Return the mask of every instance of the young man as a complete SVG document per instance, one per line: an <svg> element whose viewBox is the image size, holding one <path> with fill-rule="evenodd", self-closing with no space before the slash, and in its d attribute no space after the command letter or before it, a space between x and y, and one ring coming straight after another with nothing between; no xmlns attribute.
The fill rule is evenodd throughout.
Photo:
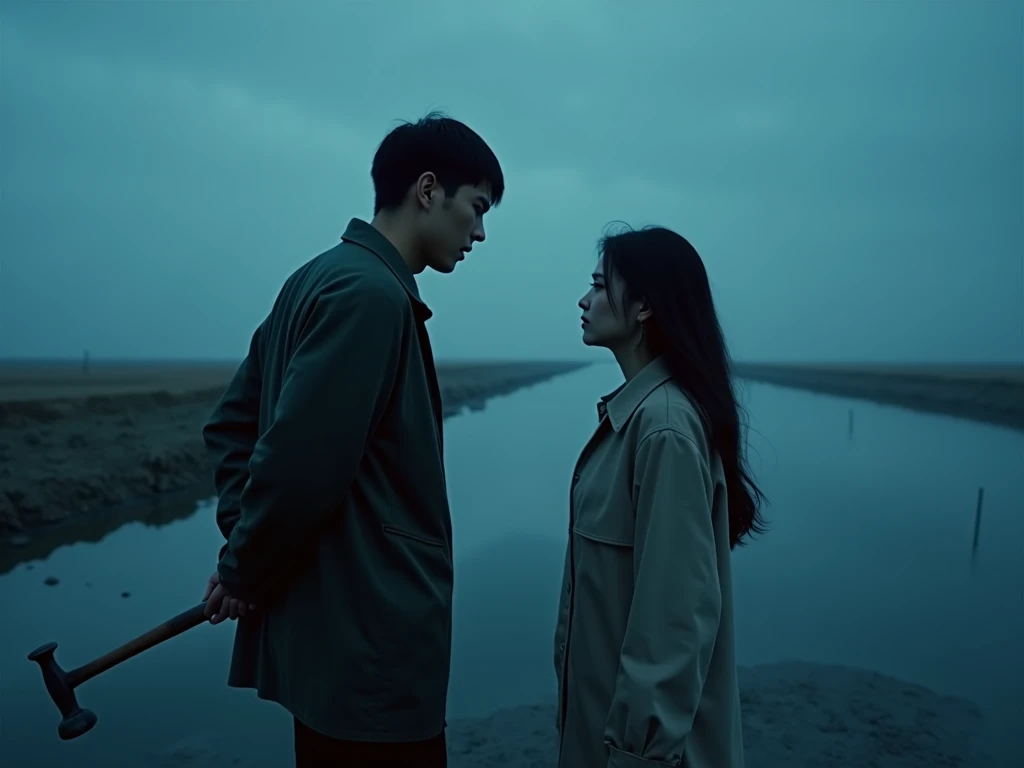
<svg viewBox="0 0 1024 768"><path fill-rule="evenodd" d="M463 123L432 113L420 121L395 128L379 145L371 169L376 198L372 222L352 219L339 244L303 265L287 279L271 311L253 335L249 351L202 433L216 466L217 524L227 540L207 589L207 615L213 623L238 618L228 684L257 690L260 697L280 704L294 716L296 765L446 766L445 709L449 675L453 576L450 521L442 454L442 403L425 322L432 314L418 293L415 276L428 267L448 274L485 235L482 217L503 198L504 180L498 160L483 140Z"/></svg>

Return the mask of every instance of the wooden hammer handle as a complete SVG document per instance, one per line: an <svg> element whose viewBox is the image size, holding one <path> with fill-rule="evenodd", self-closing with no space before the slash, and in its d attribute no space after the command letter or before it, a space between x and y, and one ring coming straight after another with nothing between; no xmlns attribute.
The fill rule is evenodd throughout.
<svg viewBox="0 0 1024 768"><path fill-rule="evenodd" d="M91 662L69 672L67 677L69 684L73 688L118 664L150 648L203 623L207 620L204 614L206 603L204 601Z"/></svg>

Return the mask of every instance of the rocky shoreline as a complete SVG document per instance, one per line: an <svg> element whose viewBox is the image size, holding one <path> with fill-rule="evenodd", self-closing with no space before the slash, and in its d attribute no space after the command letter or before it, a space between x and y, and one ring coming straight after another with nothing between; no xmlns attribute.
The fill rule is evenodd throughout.
<svg viewBox="0 0 1024 768"><path fill-rule="evenodd" d="M0 384L0 397L6 382L8 397L0 400L0 538L8 545L25 545L32 536L92 513L186 489L195 489L197 493L212 492L212 475L201 440L201 429L234 370L233 366L205 367L188 371L168 366L164 373L109 375L114 381L102 386L95 383L104 373L50 374L37 371L33 374L8 375ZM446 419L466 408L481 407L486 400L584 366L581 362L539 362L525 363L438 364ZM41 396L23 397L29 392L39 392Z"/></svg>

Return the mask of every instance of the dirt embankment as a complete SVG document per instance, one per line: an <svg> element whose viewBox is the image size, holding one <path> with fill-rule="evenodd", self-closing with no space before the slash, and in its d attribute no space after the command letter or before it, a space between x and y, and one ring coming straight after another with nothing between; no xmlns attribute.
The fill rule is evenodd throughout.
<svg viewBox="0 0 1024 768"><path fill-rule="evenodd" d="M201 441L201 428L235 369L229 365L179 366L111 366L87 371L70 367L0 367L0 539L14 537L58 524L90 512L191 487L212 489L212 474ZM581 367L585 363L540 362L534 363L486 363L438 365L446 418L467 407L475 409L491 398Z"/></svg>
<svg viewBox="0 0 1024 768"><path fill-rule="evenodd" d="M892 405L923 412L936 413L1024 430L1024 366L850 365L742 364L736 366L736 373L741 378L793 388Z"/></svg>

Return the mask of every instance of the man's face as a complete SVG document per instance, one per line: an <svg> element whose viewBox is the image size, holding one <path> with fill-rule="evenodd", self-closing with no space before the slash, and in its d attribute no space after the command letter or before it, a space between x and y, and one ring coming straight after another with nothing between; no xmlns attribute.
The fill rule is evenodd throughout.
<svg viewBox="0 0 1024 768"><path fill-rule="evenodd" d="M642 308L642 302L632 302L623 307L624 283L620 280L614 280L611 286L606 285L603 273L603 256L599 261L591 277L592 281L590 288L577 304L582 310L581 320L582 324L583 343L589 346L603 347L614 351L631 343L638 331L639 324L638 315Z"/></svg>
<svg viewBox="0 0 1024 768"><path fill-rule="evenodd" d="M450 273L472 248L475 243L484 241L486 236L483 221L484 216L490 208L490 189L488 184L475 185L462 185L451 198L446 195L444 189L439 184L434 188L428 209L422 221L421 236L426 265L441 273Z"/></svg>

